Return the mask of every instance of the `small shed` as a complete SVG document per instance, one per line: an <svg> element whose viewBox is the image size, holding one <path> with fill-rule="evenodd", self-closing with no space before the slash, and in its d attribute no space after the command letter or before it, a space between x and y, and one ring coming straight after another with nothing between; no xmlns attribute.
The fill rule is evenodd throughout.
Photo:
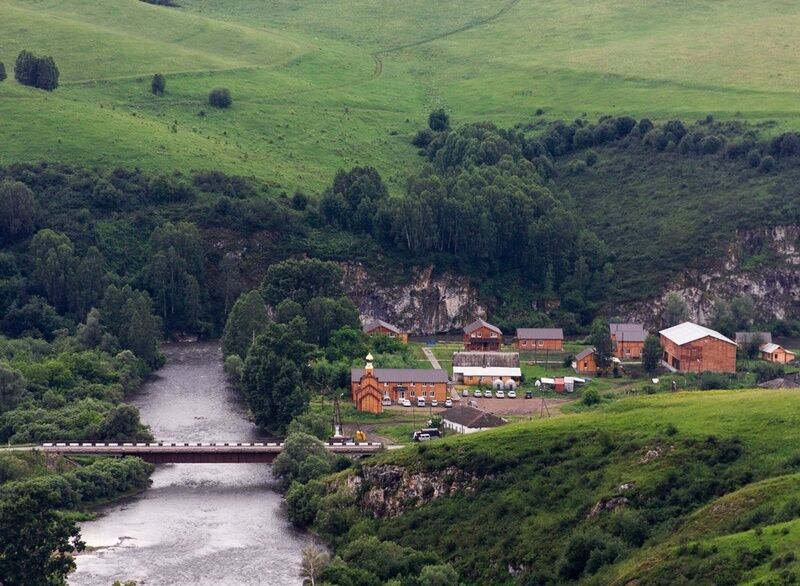
<svg viewBox="0 0 800 586"><path fill-rule="evenodd" d="M784 348L780 345L775 343L769 343L761 346L759 350L760 352L760 356L763 360L780 364L786 364L792 362L796 359L796 354Z"/></svg>
<svg viewBox="0 0 800 586"><path fill-rule="evenodd" d="M573 365L576 371L583 373L597 373L597 366L594 347L590 347L583 350L576 356Z"/></svg>

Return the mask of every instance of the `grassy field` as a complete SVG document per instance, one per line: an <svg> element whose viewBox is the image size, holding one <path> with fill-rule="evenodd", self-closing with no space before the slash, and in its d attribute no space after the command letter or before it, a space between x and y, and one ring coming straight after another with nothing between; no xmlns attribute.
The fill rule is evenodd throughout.
<svg viewBox="0 0 800 586"><path fill-rule="evenodd" d="M789 390L747 390L680 393L632 398L603 404L576 414L515 424L473 436L460 436L378 456L373 463L405 466L436 481L457 466L478 476L477 494L459 493L409 504L399 516L373 519L369 511L360 531L422 551L434 551L458 569L464 584L584 583L589 584L686 584L793 583L799 567L795 553L800 545L800 481L798 453L800 394ZM356 537L333 537L340 548ZM506 567L521 567L520 575L509 575ZM348 500L329 498L337 508ZM359 508L358 500L347 505Z"/></svg>
<svg viewBox="0 0 800 586"><path fill-rule="evenodd" d="M505 126L529 120L540 107L548 117L629 113L656 118L676 116L692 119L712 113L719 118L776 119L780 126L795 125L800 110L798 54L793 49L800 37L800 6L781 0L767 0L757 5L741 0L717 1L599 0L503 0L387 3L374 0L315 2L308 0L181 0L181 8L158 7L135 0L9 0L0 5L0 58L10 71L16 54L23 48L56 56L63 84L53 95L20 87L11 78L0 86L0 114L4 129L0 162L45 159L185 171L213 168L256 177L290 190L319 191L338 168L361 164L376 165L395 193L401 189L407 172L419 163L407 141L432 107L447 107L457 124L486 118ZM229 86L235 99L231 111L210 111L203 101L210 88ZM149 95L149 77L158 70L167 76L167 95L160 99Z"/></svg>

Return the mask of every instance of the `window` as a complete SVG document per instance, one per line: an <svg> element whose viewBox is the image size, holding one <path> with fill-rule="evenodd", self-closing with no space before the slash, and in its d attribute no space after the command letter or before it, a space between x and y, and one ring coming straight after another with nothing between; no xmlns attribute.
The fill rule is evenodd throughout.
<svg viewBox="0 0 800 586"><path fill-rule="evenodd" d="M626 356L630 356L631 354L631 350L630 348L626 348L625 347L624 352Z"/></svg>
<svg viewBox="0 0 800 586"><path fill-rule="evenodd" d="M527 340L522 340L522 344L523 346L527 346Z"/></svg>
<svg viewBox="0 0 800 586"><path fill-rule="evenodd" d="M539 347L543 347L544 345L544 340L538 340L538 345Z"/></svg>
<svg viewBox="0 0 800 586"><path fill-rule="evenodd" d="M493 332L491 334L491 338L497 338L497 334Z"/></svg>
<svg viewBox="0 0 800 586"><path fill-rule="evenodd" d="M413 387L411 388L415 387L415 383L413 382L411 382L410 385L410 387Z"/></svg>
<svg viewBox="0 0 800 586"><path fill-rule="evenodd" d="M384 387L388 387L388 382L384 382Z"/></svg>
<svg viewBox="0 0 800 586"><path fill-rule="evenodd" d="M416 396L415 391L411 390L413 391L410 391L410 397L413 398Z"/></svg>

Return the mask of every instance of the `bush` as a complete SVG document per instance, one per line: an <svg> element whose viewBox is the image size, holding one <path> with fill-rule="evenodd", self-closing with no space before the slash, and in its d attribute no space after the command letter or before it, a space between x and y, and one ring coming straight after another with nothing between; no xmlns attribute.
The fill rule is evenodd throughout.
<svg viewBox="0 0 800 586"><path fill-rule="evenodd" d="M599 403L601 399L599 393L596 389L590 388L585 390L582 394L581 400L583 404L589 406L594 405Z"/></svg>
<svg viewBox="0 0 800 586"><path fill-rule="evenodd" d="M164 95L166 85L166 81L164 76L160 73L156 73L153 77L151 83L151 90L152 94L160 96Z"/></svg>
<svg viewBox="0 0 800 586"><path fill-rule="evenodd" d="M597 153L593 151L589 151L586 156L585 160L586 166L590 167L594 166L597 162L598 161L598 157Z"/></svg>
<svg viewBox="0 0 800 586"><path fill-rule="evenodd" d="M768 155L762 158L759 166L759 170L763 173L767 173L773 170L775 166L775 161L773 157Z"/></svg>
<svg viewBox="0 0 800 586"><path fill-rule="evenodd" d="M427 147L432 141L434 136L432 130L428 128L423 128L418 131L414 137L411 142L414 146L421 148Z"/></svg>
<svg viewBox="0 0 800 586"><path fill-rule="evenodd" d="M762 160L760 151L757 149L751 149L747 154L747 161L750 166L757 169L760 165Z"/></svg>
<svg viewBox="0 0 800 586"><path fill-rule="evenodd" d="M699 389L703 390L726 389L731 388L731 379L726 375L721 373L705 372L700 375Z"/></svg>
<svg viewBox="0 0 800 586"><path fill-rule="evenodd" d="M5 67L3 62L0 62L0 81L4 81L7 77L7 75Z"/></svg>
<svg viewBox="0 0 800 586"><path fill-rule="evenodd" d="M24 49L18 56L15 65L15 77L20 84L48 91L52 91L58 87L59 71L52 57L48 56L38 57Z"/></svg>
<svg viewBox="0 0 800 586"><path fill-rule="evenodd" d="M448 130L450 126L449 115L441 108L430 112L428 122L430 130L437 132Z"/></svg>
<svg viewBox="0 0 800 586"><path fill-rule="evenodd" d="M229 108L232 104L232 97L228 88L215 88L209 93L208 100L210 106L218 108Z"/></svg>

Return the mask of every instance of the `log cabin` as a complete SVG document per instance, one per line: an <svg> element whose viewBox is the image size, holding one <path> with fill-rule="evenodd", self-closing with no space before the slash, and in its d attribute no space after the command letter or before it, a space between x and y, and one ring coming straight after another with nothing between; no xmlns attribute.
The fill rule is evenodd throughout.
<svg viewBox="0 0 800 586"><path fill-rule="evenodd" d="M362 330L365 335L386 335L390 337L396 338L403 343L408 343L408 333L403 332L395 326L379 319L375 319L370 321L363 326Z"/></svg>
<svg viewBox="0 0 800 586"><path fill-rule="evenodd" d="M775 343L768 343L762 345L759 349L761 359L770 362L781 364L786 364L792 362L796 359L796 354Z"/></svg>
<svg viewBox="0 0 800 586"><path fill-rule="evenodd" d="M519 328L516 331L515 344L517 351L563 351L563 343L564 337L562 328Z"/></svg>

